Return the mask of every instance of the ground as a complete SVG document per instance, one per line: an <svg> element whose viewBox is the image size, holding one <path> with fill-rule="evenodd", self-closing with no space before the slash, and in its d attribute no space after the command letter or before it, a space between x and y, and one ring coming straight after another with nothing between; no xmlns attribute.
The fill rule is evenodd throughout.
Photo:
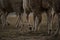
<svg viewBox="0 0 60 40"><path fill-rule="evenodd" d="M25 35L29 33L24 33L24 35L20 34L20 27L15 27L15 23L17 19L15 18L13 19L13 18L8 18L10 25L9 26L4 27L4 29L2 29L2 26L0 25L0 40L47 40L47 38L45 38L46 36L40 36L44 34L39 35L39 33L36 34L31 34L31 35ZM40 27L39 26L40 30L38 32L42 32L44 33L47 32L47 26L46 25L48 24L46 22L47 22L47 17L46 14L44 14L42 15L42 21L40 25ZM57 36L57 37L52 38L48 40L60 40L60 35ZM28 28L26 29L26 27L23 29L24 30L24 32L28 32L29 30ZM55 21L54 22L56 22L56 16L55 19L54 19ZM23 17L23 21L25 16ZM16 19L16 20L15 20ZM32 21L33 22L33 21ZM12 24L11 23L12 23ZM26 30L26 31L25 30ZM28 30L28 31L27 31Z"/></svg>

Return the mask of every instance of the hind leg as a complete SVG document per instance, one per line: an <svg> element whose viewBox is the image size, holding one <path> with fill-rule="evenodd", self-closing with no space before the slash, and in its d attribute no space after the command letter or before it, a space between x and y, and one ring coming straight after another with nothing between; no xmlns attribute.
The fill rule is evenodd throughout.
<svg viewBox="0 0 60 40"><path fill-rule="evenodd" d="M41 17L42 18L41 14L38 14L38 12L36 13L35 11L34 16L34 27L33 27L35 32L36 31L37 31L39 27L38 27L41 21Z"/></svg>
<svg viewBox="0 0 60 40"><path fill-rule="evenodd" d="M30 12L27 12L27 17L26 15L27 21L28 23L29 21L29 16Z"/></svg>
<svg viewBox="0 0 60 40"><path fill-rule="evenodd" d="M47 24L48 34L51 34L52 28L52 23L51 18L52 20L52 15L51 10L50 10L46 12L47 14Z"/></svg>
<svg viewBox="0 0 60 40"><path fill-rule="evenodd" d="M3 14L1 17L3 29L7 26L7 20L6 22L7 16L9 14ZM6 11L6 13L7 13L7 12Z"/></svg>
<svg viewBox="0 0 60 40"><path fill-rule="evenodd" d="M33 30L35 33L36 29L36 25L35 18L36 20L36 15L34 15L34 20L33 18L34 21Z"/></svg>
<svg viewBox="0 0 60 40"><path fill-rule="evenodd" d="M38 22L36 30L39 30L40 26L39 26L42 20L42 16L41 13L38 17Z"/></svg>
<svg viewBox="0 0 60 40"><path fill-rule="evenodd" d="M59 25L60 27L59 22L59 13L55 13L54 17L55 15L57 18L55 22L56 23L55 26L56 26L55 29L56 27L54 34L56 38L59 34L59 27L60 29Z"/></svg>

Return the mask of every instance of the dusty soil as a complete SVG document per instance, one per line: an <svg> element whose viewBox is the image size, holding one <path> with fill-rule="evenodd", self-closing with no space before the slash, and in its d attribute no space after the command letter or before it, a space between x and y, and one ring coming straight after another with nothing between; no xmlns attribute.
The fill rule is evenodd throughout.
<svg viewBox="0 0 60 40"><path fill-rule="evenodd" d="M43 34L39 35L39 33L35 34L34 36L32 33L31 35L26 35L27 33L26 34L24 33L24 35L20 34L20 27L15 27L15 24L17 19L17 17L10 17L10 18L8 18L8 21L9 21L10 25L3 28L2 28L2 25L0 25L0 40L47 40L47 38L45 38L46 36L41 36ZM46 33L47 32L47 17L46 14L44 14L42 15L42 20L39 28L40 30L38 30L38 32ZM55 37L53 39L49 39L49 40L60 40L60 35L58 35L57 37ZM28 27L24 27L24 29L23 30L27 32L29 31ZM54 22L56 22L56 17L54 18L55 21ZM23 21L25 16L23 18ZM33 23L33 20L32 23ZM32 18L33 19L33 18ZM16 19L16 20L15 19ZM55 26L54 27L55 27ZM27 28L27 29L26 28ZM28 31L27 31L28 30Z"/></svg>

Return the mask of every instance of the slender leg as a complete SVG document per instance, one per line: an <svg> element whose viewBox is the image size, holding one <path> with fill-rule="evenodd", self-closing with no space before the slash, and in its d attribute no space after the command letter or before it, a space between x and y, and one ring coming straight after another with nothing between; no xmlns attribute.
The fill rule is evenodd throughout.
<svg viewBox="0 0 60 40"><path fill-rule="evenodd" d="M51 38L53 36L57 37L59 32L59 15L57 14L56 18L57 16L56 24L56 29L52 35L51 34ZM55 16L54 14L53 18ZM55 12L55 14L56 14L56 13Z"/></svg>
<svg viewBox="0 0 60 40"><path fill-rule="evenodd" d="M35 22L36 15L34 15L34 23L33 30L35 33L36 29Z"/></svg>
<svg viewBox="0 0 60 40"><path fill-rule="evenodd" d="M59 32L59 14L57 14L58 18L56 29L56 30L54 34L56 36L58 36Z"/></svg>
<svg viewBox="0 0 60 40"><path fill-rule="evenodd" d="M35 30L37 31L38 26L36 25L38 25L38 21L39 21L37 16L36 15L35 22Z"/></svg>
<svg viewBox="0 0 60 40"><path fill-rule="evenodd" d="M21 20L21 14L20 16L18 12L18 16L17 14L18 18L16 23L16 27L19 27L19 24Z"/></svg>
<svg viewBox="0 0 60 40"><path fill-rule="evenodd" d="M7 15L8 14L4 14L1 16L2 24L3 28L6 27L7 23L6 21Z"/></svg>
<svg viewBox="0 0 60 40"><path fill-rule="evenodd" d="M4 15L1 16L2 24L2 30L5 26L5 21L4 23L5 19Z"/></svg>
<svg viewBox="0 0 60 40"><path fill-rule="evenodd" d="M27 19L27 23L29 21L29 17L28 19L29 15L28 13L26 17Z"/></svg>
<svg viewBox="0 0 60 40"><path fill-rule="evenodd" d="M38 22L36 30L38 29L38 31L40 27L39 26L41 22L42 18L42 17L41 13L39 16L38 14Z"/></svg>
<svg viewBox="0 0 60 40"><path fill-rule="evenodd" d="M50 28L52 27L51 22L51 16L52 16L50 11L48 12L47 13L47 25L48 29L48 33L49 35L52 29ZM49 14L49 12L50 12L50 13Z"/></svg>

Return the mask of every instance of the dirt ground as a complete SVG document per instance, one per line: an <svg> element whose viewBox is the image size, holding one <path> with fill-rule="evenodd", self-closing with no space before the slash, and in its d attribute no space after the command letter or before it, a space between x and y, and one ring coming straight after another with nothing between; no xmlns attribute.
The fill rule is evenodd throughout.
<svg viewBox="0 0 60 40"><path fill-rule="evenodd" d="M8 23L9 21L10 25L3 28L2 27L1 23L0 26L0 40L47 40L47 38L44 38L47 36L40 36L43 34L39 35L39 33L35 34L36 35L30 34L32 35L25 35L29 33L24 33L24 35L20 34L20 27L15 27L16 22L17 20L17 16L13 17L9 17L8 19ZM42 15L42 20L40 25L38 26L40 26L38 32L46 33L47 31L47 17L45 13ZM58 36L51 39L48 40L60 40L60 35L58 35ZM24 30L24 32L27 32L31 30L27 29L29 28L25 26L22 30ZM54 20L53 18L54 23L56 23L57 18L56 17L58 16L55 16ZM25 20L24 17L25 17L24 15L23 20ZM31 23L33 24L33 19ZM54 26L53 28L55 28L55 24ZM34 18L32 17L31 15L32 19Z"/></svg>

